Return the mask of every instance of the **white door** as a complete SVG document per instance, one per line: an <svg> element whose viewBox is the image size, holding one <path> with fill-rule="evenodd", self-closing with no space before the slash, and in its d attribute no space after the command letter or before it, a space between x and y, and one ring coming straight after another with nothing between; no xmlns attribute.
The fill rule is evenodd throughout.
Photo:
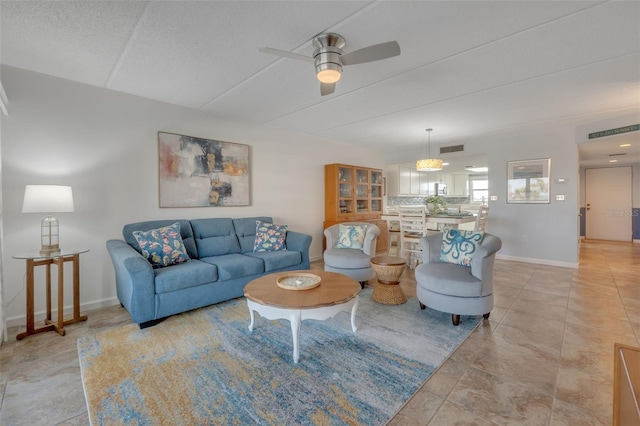
<svg viewBox="0 0 640 426"><path fill-rule="evenodd" d="M586 169L585 183L586 199L586 239L592 239L623 241L632 241L632 167L613 167L611 168L602 168Z"/></svg>

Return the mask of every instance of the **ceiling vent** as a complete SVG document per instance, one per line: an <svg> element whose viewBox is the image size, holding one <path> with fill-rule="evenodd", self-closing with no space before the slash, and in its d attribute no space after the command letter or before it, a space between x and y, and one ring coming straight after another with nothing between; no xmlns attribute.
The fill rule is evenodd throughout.
<svg viewBox="0 0 640 426"><path fill-rule="evenodd" d="M464 145L456 145L452 146L440 147L440 154L452 153L457 152L463 152L464 150Z"/></svg>
<svg viewBox="0 0 640 426"><path fill-rule="evenodd" d="M619 156L623 156L627 154L625 153L612 153L614 154L609 154L609 157Z"/></svg>

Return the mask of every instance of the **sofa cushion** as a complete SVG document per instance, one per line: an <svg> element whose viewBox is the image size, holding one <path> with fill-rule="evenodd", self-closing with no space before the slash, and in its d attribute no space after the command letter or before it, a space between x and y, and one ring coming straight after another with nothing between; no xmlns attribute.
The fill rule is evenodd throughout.
<svg viewBox="0 0 640 426"><path fill-rule="evenodd" d="M482 241L484 234L483 232L469 231L450 228L444 230L440 254L441 261L470 267L472 258L476 252Z"/></svg>
<svg viewBox="0 0 640 426"><path fill-rule="evenodd" d="M264 263L262 259L254 258L239 253L230 254L210 257L199 259L204 262L218 266L217 267L219 280L222 281L239 278L255 274L259 274L264 272Z"/></svg>
<svg viewBox="0 0 640 426"><path fill-rule="evenodd" d="M183 241L180 235L180 224L177 222L168 226L154 229L147 231L133 231L133 235L138 243L143 255L153 266L164 267L185 262L189 260Z"/></svg>
<svg viewBox="0 0 640 426"><path fill-rule="evenodd" d="M348 269L353 269L370 268L370 256L366 255L362 250L354 249L348 249L330 248L325 251L323 256L325 264L335 268Z"/></svg>
<svg viewBox="0 0 640 426"><path fill-rule="evenodd" d="M240 247L231 218L208 218L206 219L197 219L191 220L191 224L200 259L209 257L229 254L234 253L240 253Z"/></svg>
<svg viewBox="0 0 640 426"><path fill-rule="evenodd" d="M194 287L199 285L217 281L218 277L216 266L195 259L186 263L175 265L165 268L160 268L155 270L155 293L164 293L187 288Z"/></svg>
<svg viewBox="0 0 640 426"><path fill-rule="evenodd" d="M363 248L367 226L365 225L347 225L339 224L339 232L337 241L336 248L361 249Z"/></svg>
<svg viewBox="0 0 640 426"><path fill-rule="evenodd" d="M269 251L246 253L245 256L261 259L264 263L264 271L269 272L293 266L301 264L302 259L301 252L293 251L281 250L283 251Z"/></svg>
<svg viewBox="0 0 640 426"><path fill-rule="evenodd" d="M417 285L422 288L433 292L452 296L465 297L478 297L482 296L482 281L470 274L468 268L464 266L447 263L430 263L417 266L415 270Z"/></svg>
<svg viewBox="0 0 640 426"><path fill-rule="evenodd" d="M233 225L235 229L235 232L239 241L241 249L241 253L246 253L253 252L255 242L256 230L256 223L258 220L264 222L273 223L272 218L270 217L250 217L248 218L243 218L233 219Z"/></svg>
<svg viewBox="0 0 640 426"><path fill-rule="evenodd" d="M151 221L147 221L128 224L123 227L123 237L128 244L142 254L142 252L133 234L134 231L147 231L168 226L176 222L180 223L180 234L188 255L192 259L198 258L198 254L190 222L186 220L153 220Z"/></svg>
<svg viewBox="0 0 640 426"><path fill-rule="evenodd" d="M276 251L286 250L286 241L287 225L278 225L258 220L256 222L256 231L255 240L253 252Z"/></svg>

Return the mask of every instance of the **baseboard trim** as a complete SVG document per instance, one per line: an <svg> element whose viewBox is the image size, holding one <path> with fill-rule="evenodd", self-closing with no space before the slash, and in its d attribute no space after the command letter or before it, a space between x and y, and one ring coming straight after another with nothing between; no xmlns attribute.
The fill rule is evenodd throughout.
<svg viewBox="0 0 640 426"><path fill-rule="evenodd" d="M116 296L111 298L103 299L85 303L81 303L80 307L81 314L85 314L86 312L100 308L116 305L120 303ZM26 326L26 314L5 319L7 327L21 326ZM36 325L43 322L46 316L46 311L45 310L34 313ZM64 306L64 317L73 315L73 305ZM57 310L52 310L52 318L57 318Z"/></svg>
<svg viewBox="0 0 640 426"><path fill-rule="evenodd" d="M516 261L520 262L536 264L551 266L563 267L576 269L579 267L579 263L565 262L544 259L530 258L526 258L514 256L503 255L497 254L495 258L502 260Z"/></svg>

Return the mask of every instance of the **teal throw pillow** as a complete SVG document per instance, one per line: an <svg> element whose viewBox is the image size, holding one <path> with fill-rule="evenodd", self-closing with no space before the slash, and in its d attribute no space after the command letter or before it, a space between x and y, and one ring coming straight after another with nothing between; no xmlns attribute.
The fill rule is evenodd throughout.
<svg viewBox="0 0 640 426"><path fill-rule="evenodd" d="M367 226L365 225L347 225L339 224L339 232L338 239L337 243L335 247L338 248L363 249L365 237Z"/></svg>
<svg viewBox="0 0 640 426"><path fill-rule="evenodd" d="M442 244L440 254L440 261L450 263L471 267L471 259L476 252L483 239L484 232L468 231L450 228L444 230Z"/></svg>
<svg viewBox="0 0 640 426"><path fill-rule="evenodd" d="M148 231L135 231L132 233L138 244L144 257L155 267L163 267L181 263L190 260L180 234L180 224L177 222L172 225Z"/></svg>
<svg viewBox="0 0 640 426"><path fill-rule="evenodd" d="M253 252L277 251L286 250L286 241L287 225L277 225L270 223L268 223L257 220L256 223L256 235Z"/></svg>

